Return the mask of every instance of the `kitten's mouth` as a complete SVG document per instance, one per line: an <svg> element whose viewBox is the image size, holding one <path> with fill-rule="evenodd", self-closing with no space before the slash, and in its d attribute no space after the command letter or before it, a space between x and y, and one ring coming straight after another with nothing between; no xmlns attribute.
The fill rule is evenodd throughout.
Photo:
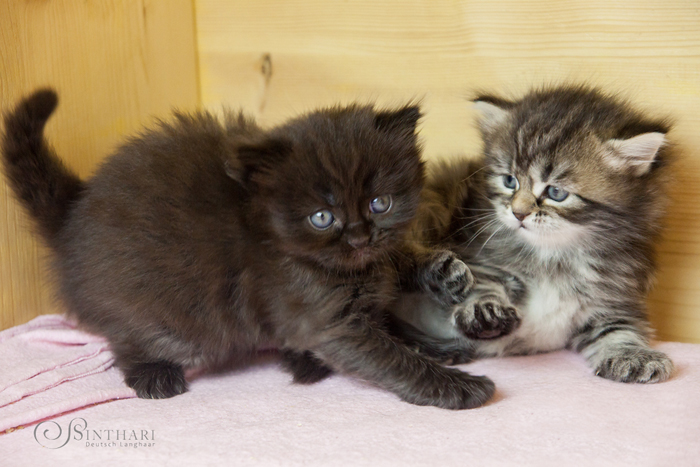
<svg viewBox="0 0 700 467"><path fill-rule="evenodd" d="M367 247L363 247L363 248L353 250L350 254L350 257L357 260L365 260L365 259L370 257L372 254L371 248Z"/></svg>
<svg viewBox="0 0 700 467"><path fill-rule="evenodd" d="M526 227L524 223L521 221L517 221L516 220L517 224L513 225L515 231L523 230L531 232L532 230Z"/></svg>
<svg viewBox="0 0 700 467"><path fill-rule="evenodd" d="M356 268L365 266L372 261L375 255L372 248L368 247L362 247L364 248L354 249L348 253L347 258L347 262L351 265Z"/></svg>

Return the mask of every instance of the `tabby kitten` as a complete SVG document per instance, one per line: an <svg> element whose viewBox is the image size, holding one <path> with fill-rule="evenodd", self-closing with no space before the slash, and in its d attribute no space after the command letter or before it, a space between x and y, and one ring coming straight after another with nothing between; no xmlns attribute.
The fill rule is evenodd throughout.
<svg viewBox="0 0 700 467"><path fill-rule="evenodd" d="M459 409L481 406L495 390L490 380L445 368L398 343L384 328L384 316L397 295L398 285L426 289L444 304L461 301L471 281L467 267L450 252L409 247L404 238L416 211L424 176L415 131L420 109L410 105L395 111L377 111L366 105L316 111L266 131L242 115L227 115L223 124L208 113L176 114L174 120L131 139L106 161L90 181L82 181L65 168L43 139L43 127L58 102L55 92L43 89L23 101L6 119L3 158L9 183L31 214L54 255L61 295L69 311L87 328L107 337L128 385L142 398L167 398L187 391L183 368L215 366L252 355L260 346L281 348L285 365L299 382L314 382L335 370L375 383L413 404Z"/></svg>
<svg viewBox="0 0 700 467"><path fill-rule="evenodd" d="M662 381L670 377L674 365L666 355L650 347L645 301L654 277L654 247L666 203L665 188L671 151L666 138L669 127L664 121L648 118L618 99L588 87L562 87L531 92L515 102L491 96L480 96L474 105L481 112L480 127L484 142L484 159L474 162L465 161L437 166L426 195L432 200L423 207L423 225L441 233L425 239L454 249L469 265L477 283L463 304L446 308L423 296L405 295L398 315L413 326L405 326L405 331L426 351L438 357L466 360L472 357L525 354L569 348L582 353L599 376L618 381L644 383Z"/></svg>

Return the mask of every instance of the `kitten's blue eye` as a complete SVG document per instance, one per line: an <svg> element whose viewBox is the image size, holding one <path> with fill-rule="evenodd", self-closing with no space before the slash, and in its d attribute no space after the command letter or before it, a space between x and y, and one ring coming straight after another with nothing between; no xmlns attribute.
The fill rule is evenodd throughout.
<svg viewBox="0 0 700 467"><path fill-rule="evenodd" d="M561 202L565 200L569 196L568 192L560 188L552 186L549 186L547 190L547 196L554 201Z"/></svg>
<svg viewBox="0 0 700 467"><path fill-rule="evenodd" d="M309 216L309 220L313 227L320 230L324 230L330 227L334 223L335 219L332 213L328 210L321 210Z"/></svg>
<svg viewBox="0 0 700 467"><path fill-rule="evenodd" d="M381 196L374 199L370 202L370 211L373 213L379 214L387 212L392 206L392 200L390 195L384 195L386 196Z"/></svg>
<svg viewBox="0 0 700 467"><path fill-rule="evenodd" d="M517 178L511 175L504 175L503 178L503 182L505 187L509 189L516 189L518 186L518 182Z"/></svg>

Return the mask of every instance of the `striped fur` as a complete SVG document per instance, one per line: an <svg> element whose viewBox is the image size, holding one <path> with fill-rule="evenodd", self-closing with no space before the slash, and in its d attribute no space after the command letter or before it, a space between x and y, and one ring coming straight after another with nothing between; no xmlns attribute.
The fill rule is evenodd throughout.
<svg viewBox="0 0 700 467"><path fill-rule="evenodd" d="M621 100L588 87L563 87L533 91L517 101L482 95L476 101L484 144L484 156L480 161L443 164L435 168L427 189L434 208L442 198L442 212L431 214L431 222L423 222L435 232L434 219L449 216L450 221L442 224L439 236L470 265L477 284L464 303L446 311L430 301L412 295L404 297L398 315L429 337L436 356L460 348L468 357L534 353L569 347L585 356L598 375L618 381L655 382L669 378L673 367L669 358L649 347L650 330L647 319L645 301L654 279L654 245L660 233L667 200L665 195L673 149L664 138L670 127L666 121L646 117ZM518 308L520 323L516 330L504 325L500 335L473 333L506 318L499 312L483 315L483 301L503 296L496 309ZM565 190L570 195L556 201Z"/></svg>

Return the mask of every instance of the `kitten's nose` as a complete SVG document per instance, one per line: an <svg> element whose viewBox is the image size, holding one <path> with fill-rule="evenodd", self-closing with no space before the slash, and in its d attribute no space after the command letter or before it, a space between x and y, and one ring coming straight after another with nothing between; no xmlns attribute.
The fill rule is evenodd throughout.
<svg viewBox="0 0 700 467"><path fill-rule="evenodd" d="M368 226L361 222L356 222L348 225L346 229L345 236L347 243L356 249L362 248L368 245L370 241L370 234Z"/></svg>
<svg viewBox="0 0 700 467"><path fill-rule="evenodd" d="M511 209L514 216L521 222L530 214L535 210L537 201L534 195L526 190L520 189L514 196L511 203Z"/></svg>
<svg viewBox="0 0 700 467"><path fill-rule="evenodd" d="M522 222L530 213L531 212L523 212L513 211L513 215L520 221Z"/></svg>
<svg viewBox="0 0 700 467"><path fill-rule="evenodd" d="M362 248L368 245L370 237L368 235L366 236L358 236L356 237L354 236L347 239L348 244L352 246L353 248L358 249Z"/></svg>

